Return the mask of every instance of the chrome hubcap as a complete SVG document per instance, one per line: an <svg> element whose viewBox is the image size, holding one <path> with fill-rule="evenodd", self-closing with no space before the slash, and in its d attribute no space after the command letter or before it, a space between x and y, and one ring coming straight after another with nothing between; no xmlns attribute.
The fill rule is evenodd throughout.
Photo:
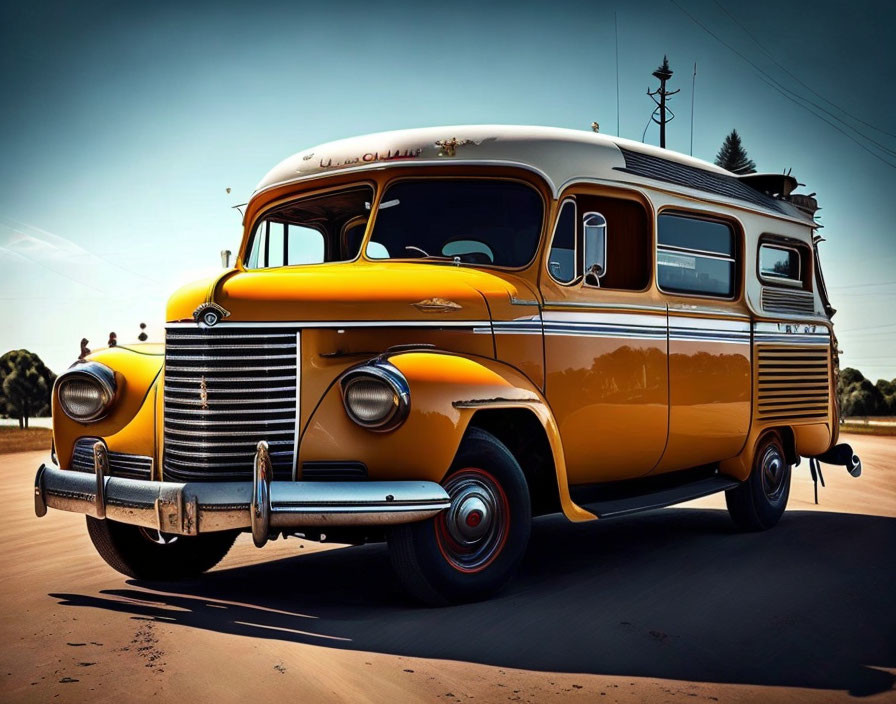
<svg viewBox="0 0 896 704"><path fill-rule="evenodd" d="M787 465L785 460L776 446L768 446L762 456L760 468L763 489L766 496L770 499L775 500L780 497L784 489L787 472Z"/></svg>
<svg viewBox="0 0 896 704"><path fill-rule="evenodd" d="M451 507L436 519L436 532L443 555L455 568L465 572L474 572L483 569L495 559L502 549L508 533L509 509L503 490L488 473L475 469L466 469L452 475L443 485L451 498Z"/></svg>
<svg viewBox="0 0 896 704"><path fill-rule="evenodd" d="M494 511L491 497L479 486L474 483L464 487L458 497L452 497L452 505L448 512L447 527L452 536L458 543L471 544L485 536L489 531Z"/></svg>

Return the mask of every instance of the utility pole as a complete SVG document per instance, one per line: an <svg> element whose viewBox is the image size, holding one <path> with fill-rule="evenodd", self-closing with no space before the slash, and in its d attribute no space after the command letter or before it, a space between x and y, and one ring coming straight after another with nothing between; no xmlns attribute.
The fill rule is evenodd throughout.
<svg viewBox="0 0 896 704"><path fill-rule="evenodd" d="M667 98L681 91L680 90L670 91L666 91L666 84L673 74L673 72L669 67L668 60L665 55L662 65L655 70L652 75L660 81L660 87L655 91L651 92L649 87L647 93L654 101L657 107L651 116L651 120L660 126L660 147L665 149L666 143L666 124L672 120L675 116L667 106ZM655 116L659 113L659 119Z"/></svg>

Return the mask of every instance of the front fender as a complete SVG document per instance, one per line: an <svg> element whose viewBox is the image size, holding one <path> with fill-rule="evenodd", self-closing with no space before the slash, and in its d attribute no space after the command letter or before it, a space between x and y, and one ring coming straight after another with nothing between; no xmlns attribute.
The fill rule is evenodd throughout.
<svg viewBox="0 0 896 704"><path fill-rule="evenodd" d="M60 406L55 388L52 397L53 437L59 466L66 469L70 464L73 447L78 438L86 436L103 438L111 451L155 457L156 439L155 413L157 389L164 360L160 345L136 345L132 348L116 347L100 350L88 356L87 360L102 363L114 371L118 390L115 402L107 415L96 422L82 423L68 417Z"/></svg>
<svg viewBox="0 0 896 704"><path fill-rule="evenodd" d="M430 350L398 353L389 357L389 361L405 375L410 389L410 410L407 420L395 430L384 433L367 430L352 422L344 409L338 381L331 385L311 416L301 439L298 468L300 479L302 463L310 461L360 461L365 463L371 480L403 480L416 479L440 482L450 467L471 419L478 409L523 407L532 411L542 424L552 451L562 509L567 518L578 521L594 519L593 515L574 504L570 499L562 445L555 421L547 403L541 394L525 376L511 367L495 360Z"/></svg>

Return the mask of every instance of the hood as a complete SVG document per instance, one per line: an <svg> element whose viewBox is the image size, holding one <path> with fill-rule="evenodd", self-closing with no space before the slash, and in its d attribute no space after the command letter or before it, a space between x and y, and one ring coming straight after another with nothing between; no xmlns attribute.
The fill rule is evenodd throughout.
<svg viewBox="0 0 896 704"><path fill-rule="evenodd" d="M490 320L488 299L503 307L513 298L533 299L531 287L521 278L505 272L493 272L444 264L384 263L355 262L304 266L254 271L232 271L218 277L189 284L175 293L168 302L167 317L168 322L192 320L195 309L209 300L229 311L228 322L249 321L343 321Z"/></svg>

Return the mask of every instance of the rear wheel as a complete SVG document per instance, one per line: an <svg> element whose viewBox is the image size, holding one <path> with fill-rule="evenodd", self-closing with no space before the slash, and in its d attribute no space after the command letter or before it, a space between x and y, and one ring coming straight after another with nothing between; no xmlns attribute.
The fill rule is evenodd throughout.
<svg viewBox="0 0 896 704"><path fill-rule="evenodd" d="M101 557L114 569L130 577L151 580L173 580L197 576L215 566L227 553L232 546L239 532L231 531L208 533L195 536L181 536L162 533L155 530L108 520L100 520L87 516L88 534Z"/></svg>
<svg viewBox="0 0 896 704"><path fill-rule="evenodd" d="M726 502L730 515L740 530L753 531L765 530L772 527L778 522L786 507L789 496L791 476L791 467L787 462L785 452L778 433L770 433L763 438L757 447L752 471L747 481L736 488L726 492Z"/></svg>
<svg viewBox="0 0 896 704"><path fill-rule="evenodd" d="M430 520L394 527L388 535L391 560L401 583L416 598L433 606L486 598L500 589L512 578L525 552L529 537L531 520L530 497L525 477L516 460L506 447L492 435L479 429L470 429L442 486L451 498L451 507Z"/></svg>

